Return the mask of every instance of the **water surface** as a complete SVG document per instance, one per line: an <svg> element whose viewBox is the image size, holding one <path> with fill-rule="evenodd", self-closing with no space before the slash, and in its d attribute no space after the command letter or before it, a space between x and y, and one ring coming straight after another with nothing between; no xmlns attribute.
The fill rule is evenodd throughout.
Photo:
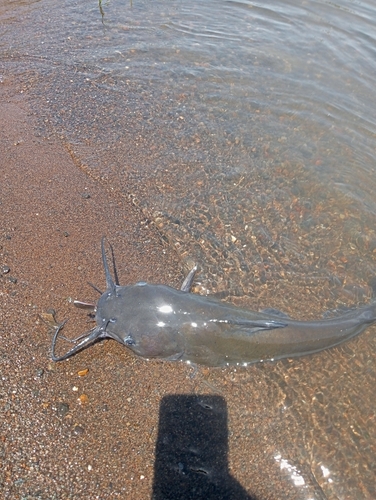
<svg viewBox="0 0 376 500"><path fill-rule="evenodd" d="M375 31L376 9L372 2L266 2L234 1L180 2L113 1L103 5L104 19L96 2L41 0L37 2L2 2L1 78L20 80L40 120L41 134L56 134L65 144L80 168L112 189L123 192L158 227L164 240L178 252L186 269L198 261L201 271L196 291L215 294L255 309L277 307L297 318L317 317L325 310L367 302L371 294L369 279L376 274L375 172L376 104L374 85L376 76ZM228 395L229 412L237 419L245 412L250 426L260 425L260 435L268 435L267 458L303 498L371 498L375 496L373 464L376 439L374 422L375 328L348 345L312 358L211 375L210 384ZM254 384L265 385L265 393L255 402ZM244 465L245 475L252 483L252 466ZM236 386L230 392L222 377ZM260 437L255 446L266 446ZM251 405L260 410L249 414Z"/></svg>

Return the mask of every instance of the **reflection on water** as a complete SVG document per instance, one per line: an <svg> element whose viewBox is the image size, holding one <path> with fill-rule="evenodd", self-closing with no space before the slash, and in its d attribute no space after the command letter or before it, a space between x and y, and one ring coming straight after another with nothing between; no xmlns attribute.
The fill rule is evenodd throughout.
<svg viewBox="0 0 376 500"><path fill-rule="evenodd" d="M302 319L317 316L324 310L369 300L369 277L376 275L375 190L376 186L375 157L376 113L374 83L376 75L374 22L376 10L371 2L257 2L246 1L170 2L112 2L105 6L104 26L96 3L48 0L28 5L30 22L21 10L12 13L11 21L22 27L16 37L8 31L1 40L1 73L20 77L36 108L45 132L58 134L78 163L92 176L122 191L152 219L188 268L196 261L202 267L197 291L217 294L253 308L276 307ZM327 495L347 492L342 498L359 498L360 491L372 497L371 449L360 452L362 438L368 433L375 446L375 432L360 415L371 412L373 370L363 381L364 396L356 403L362 410L336 428L336 422L342 419L343 396L330 403L332 387L313 375L314 366L331 381L344 362L335 350L327 367L325 358L303 365L311 371L306 382L316 386L317 399L301 406L302 393L307 389L299 377L299 363L269 368L267 379L278 373L278 384L284 385L301 431L294 453L305 445L318 483ZM342 376L336 391L356 395L365 365L369 367L372 332L354 344L358 374ZM269 456L291 468L291 474L301 477L282 449L273 449ZM313 429L322 431L307 446L306 436ZM346 412L353 415L355 402L348 400ZM294 431L281 427L280 431L294 439ZM333 426L342 451L332 441ZM333 419L332 427L325 424L328 411ZM353 472L354 459L362 473ZM241 396L249 402L250 392ZM239 373L232 374L240 384Z"/></svg>

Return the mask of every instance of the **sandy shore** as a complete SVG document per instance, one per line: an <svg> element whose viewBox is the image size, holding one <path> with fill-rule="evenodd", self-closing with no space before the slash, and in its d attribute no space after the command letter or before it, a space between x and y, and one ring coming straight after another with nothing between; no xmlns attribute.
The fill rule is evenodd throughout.
<svg viewBox="0 0 376 500"><path fill-rule="evenodd" d="M88 318L84 311L74 309L69 301L73 298L95 301L98 294L86 284L93 281L99 288L105 287L100 252L100 238L105 234L114 246L120 283L124 284L145 280L178 286L183 278L177 257L143 215L122 196L102 183L89 178L73 161L66 147L57 139L40 136L24 96L3 85L0 115L0 153L2 174L0 189L0 263L2 272L0 282L1 311L0 342L2 384L0 449L3 463L0 483L6 499L126 498L139 499L151 498L154 487L154 498L165 498L157 486L168 484L163 464L155 458L161 409L167 396L167 412L164 417L165 432L169 432L168 415L184 398L184 405L206 404L212 400L196 400L194 394L214 392L205 385L198 389L202 381L202 371L192 378L192 369L182 364L151 362L137 359L113 341L102 342L66 362L56 364L50 361L51 331L48 323L50 310L55 309L57 322L70 317L65 333L72 338L88 329ZM225 476L224 491L214 488L212 498L227 498L228 491L236 491L236 498L251 498L227 470L227 436L225 432L220 450L221 488ZM219 409L219 422L227 423L226 404L222 397L214 395L214 403ZM191 480L180 498L211 498L205 488L201 497L191 492ZM69 346L61 342L61 353ZM194 430L197 422L191 418L190 423ZM78 373L87 370L87 374L81 378ZM205 486L216 484L210 480Z"/></svg>
<svg viewBox="0 0 376 500"><path fill-rule="evenodd" d="M0 340L2 387L1 454L4 467L0 481L6 498L84 498L103 498L122 497L124 493L130 498L148 498L151 490L159 398L149 394L168 378L174 391L180 386L192 387L186 366L178 368L157 364L157 370L149 370L147 363L137 360L113 342L104 342L67 363L53 364L49 359L51 337L47 324L40 318L51 308L56 309L58 321L71 317L67 335L84 331L88 328L86 314L73 308L68 301L69 297L96 300L98 294L85 283L90 280L103 289L104 279L100 256L100 237L105 234L115 247L120 279L124 284L143 279L177 285L181 279L177 257L163 243L157 232L123 197L91 179L75 165L65 147L56 140L38 136L25 99L3 86L0 116L0 153L1 163L0 206L0 261L2 273L0 284L1 335ZM111 387L123 385L119 400ZM88 368L90 372L81 379L76 372Z"/></svg>
<svg viewBox="0 0 376 500"><path fill-rule="evenodd" d="M70 155L69 148L59 138L41 136L24 95L3 82L0 97L0 154L1 172L0 195L0 332L1 384L0 455L3 466L0 473L0 486L6 499L128 498L133 499L274 499L326 498L315 477L322 463L313 459L314 453L329 456L333 447L331 427L326 428L328 410L338 406L338 427L345 436L336 438L346 448L347 414L355 413L351 421L363 420L357 413L356 394L335 399L332 386L344 387L344 374L348 373L348 386L355 376L359 387L372 387L372 374L365 369L371 336L366 333L339 352L330 351L294 362L258 365L244 369L198 369L196 376L188 365L138 359L114 341L103 341L62 363L50 362L51 334L49 310L55 309L57 321L70 318L64 334L73 338L89 328L87 313L73 308L70 299L95 301L99 295L86 283L91 281L101 289L105 286L100 250L100 239L105 234L113 245L120 283L126 285L140 280L179 286L183 278L182 267L175 253L164 241L149 220L120 193L100 179L91 179ZM369 444L363 438L354 452L353 463L361 463L360 450L371 452ZM365 353L359 369L352 359L356 352ZM372 470L359 471L359 480L372 476ZM307 438L301 422L308 422L311 437ZM288 462L289 457L298 457L299 465ZM305 479L296 488L293 477ZM70 347L61 341L59 353ZM374 428L365 416L362 425ZM347 455L343 454L343 468L346 472Z"/></svg>

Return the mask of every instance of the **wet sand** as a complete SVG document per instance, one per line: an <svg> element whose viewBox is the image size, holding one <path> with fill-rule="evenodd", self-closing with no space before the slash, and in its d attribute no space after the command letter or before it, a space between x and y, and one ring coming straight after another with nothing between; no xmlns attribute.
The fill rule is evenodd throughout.
<svg viewBox="0 0 376 500"><path fill-rule="evenodd" d="M67 332L81 332L88 328L86 313L74 311L67 297L96 299L98 294L85 283L91 281L101 288L105 285L100 257L100 237L105 234L112 243L118 258L118 273L123 283L145 279L177 285L182 278L176 256L165 246L156 230L119 194L108 191L104 185L91 179L75 165L65 147L56 140L38 136L25 99L3 86L0 116L0 147L1 169L0 206L1 234L0 248L2 277L0 281L2 384L1 455L4 466L0 482L6 498L83 498L110 498L115 497L148 498L153 477L153 455L158 415L159 398L154 396L150 404L150 392L169 377L172 392L187 382L187 368L158 367L157 373L146 364L136 360L113 342L104 342L67 363L53 364L49 359L51 337L48 326L41 318L51 308L56 308L58 321L71 317ZM112 390L115 375L124 385L119 399ZM89 373L81 379L76 372L89 367Z"/></svg>
<svg viewBox="0 0 376 500"><path fill-rule="evenodd" d="M100 239L105 234L113 245L121 285L142 280L179 286L183 278L182 267L177 256L143 214L104 180L89 178L85 168L72 159L68 148L59 138L41 136L26 99L13 85L2 84L0 112L0 156L1 160L0 209L1 230L0 241L0 297L1 413L0 452L3 465L0 484L6 499L126 498L137 499L152 498L165 498L162 487L170 481L172 498L240 498L271 499L325 498L315 476L322 465L311 458L317 449L327 450L327 454L337 449L343 437L329 425L322 430L332 403L331 386L358 376L360 389L372 380L374 370L360 368L371 364L373 357L362 359L357 370L355 352L368 353L367 344L373 337L367 332L340 351L331 351L297 361L241 369L202 369L192 378L192 368L178 363L150 362L136 358L114 341L101 342L67 361L55 364L50 361L51 331L48 324L48 311L55 308L57 321L70 318L64 334L73 338L91 327L84 311L74 309L68 299L95 301L99 295L86 283L91 281L100 288L105 287L100 252ZM373 440L367 441L365 432L359 430L352 463L360 463L360 452L372 453ZM340 396L340 415L352 414L359 405ZM300 423L305 420L305 410L319 421L312 421L310 435L306 435ZM298 461L282 468L275 450ZM213 438L213 454L198 452L200 441L205 443ZM365 464L353 477L370 478L372 473ZM362 415L363 427L373 430L372 415ZM305 487L296 488L290 477L305 477ZM189 459L180 456L173 442L191 454ZM292 438L307 448L297 455ZM195 471L185 469L193 455L196 461ZM205 421L211 424L200 434L195 431ZM200 495L189 488L193 483L205 493ZM70 347L61 340L59 353ZM304 404L312 400L316 414ZM199 443L190 442L189 429ZM294 397L303 407L291 405ZM212 428L224 431L211 436ZM360 416L356 414L351 421L359 421ZM181 496L174 489L178 483Z"/></svg>
<svg viewBox="0 0 376 500"><path fill-rule="evenodd" d="M120 283L124 284L144 280L179 286L183 278L181 266L175 253L166 245L153 225L119 193L99 180L93 180L73 161L66 147L55 137L44 137L39 134L25 97L12 86L2 85L0 118L0 151L2 178L0 187L1 219L0 261L2 273L0 281L1 312L0 343L2 383L0 449L3 465L0 482L5 499L124 498L141 499L152 498L159 420L164 419L164 430L169 436L169 415L181 412L181 396L185 405L193 405L186 428L196 432L195 410L214 408L215 425L221 424L220 466L211 464L221 475L221 484L210 476L201 496L186 484L187 472L177 470L183 466L177 460L173 477L183 477L178 496L175 480L171 498L282 498L279 492L287 488L270 476L264 493L265 476L258 478L258 455L266 450L251 450L241 438L243 431L239 425L227 430L226 401L206 379L207 370L201 370L192 378L192 368L178 363L149 362L136 358L112 340L99 343L67 361L55 364L49 359L51 343L50 312L55 309L57 321L70 318L64 333L72 338L88 329L88 318L84 311L74 309L69 299L95 301L99 295L86 283L91 281L100 288L105 287L100 252L100 238L105 234L113 245ZM169 476L160 462L154 485L154 498L166 498L157 486L167 484ZM231 473L227 468L227 433L233 436L235 452L231 457ZM179 445L187 448L187 436L183 439L180 432ZM61 341L60 353L71 346ZM294 497L293 491L286 491L286 498ZM162 413L159 405L166 406L168 412ZM204 398L213 393L214 401ZM209 453L209 461L218 459ZM167 455L173 460L173 449ZM216 370L220 379L223 370ZM224 477L224 490L220 489Z"/></svg>
<svg viewBox="0 0 376 500"><path fill-rule="evenodd" d="M2 178L0 190L1 249L1 327L0 342L2 383L0 448L3 465L0 482L4 497L8 499L25 498L57 499L74 498L123 498L142 499L151 498L160 401L167 394L193 394L199 379L191 379L192 370L188 366L138 360L114 342L103 342L66 362L55 364L50 361L51 330L48 324L50 309L55 308L57 321L70 318L65 334L72 337L88 329L86 312L75 310L69 302L69 297L96 301L97 293L86 284L89 280L101 288L105 286L100 254L100 238L105 234L115 249L120 282L124 284L141 280L168 283L177 287L183 278L177 257L165 244L153 226L120 194L106 188L106 184L91 179L75 164L66 148L55 138L40 137L24 97L3 85L0 118L0 151ZM88 368L88 373L82 378L77 373ZM68 348L62 341L61 349Z"/></svg>

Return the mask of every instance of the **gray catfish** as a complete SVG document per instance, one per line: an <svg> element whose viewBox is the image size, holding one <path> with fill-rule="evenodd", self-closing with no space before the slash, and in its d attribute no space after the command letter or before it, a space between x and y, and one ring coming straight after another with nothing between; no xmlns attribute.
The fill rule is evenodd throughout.
<svg viewBox="0 0 376 500"><path fill-rule="evenodd" d="M141 282L128 286L120 286L112 280L105 254L104 237L101 246L107 289L101 296L96 305L75 301L77 307L92 309L95 313L96 327L72 341L77 344L63 356L55 356L56 341L65 321L57 328L52 341L52 360L59 361L66 359L101 338L113 338L143 358L156 358L171 361L181 361L215 367L230 365L245 365L265 360L274 360L313 353L336 345L358 334L376 321L376 301L332 319L313 321L296 321L278 312L254 312L208 297L189 292L196 272L196 267L189 273L180 290L163 285L153 285Z"/></svg>

